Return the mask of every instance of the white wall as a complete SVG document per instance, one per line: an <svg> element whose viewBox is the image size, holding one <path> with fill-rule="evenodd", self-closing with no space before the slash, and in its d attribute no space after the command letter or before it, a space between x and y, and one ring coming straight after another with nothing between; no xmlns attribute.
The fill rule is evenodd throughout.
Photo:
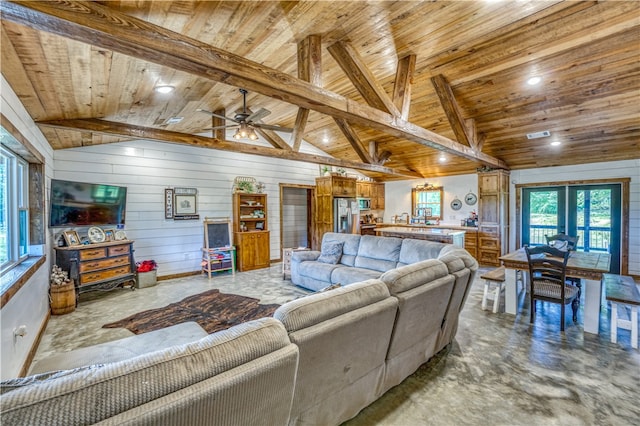
<svg viewBox="0 0 640 426"><path fill-rule="evenodd" d="M384 222L389 223L394 215L399 215L404 212L411 214L411 189L417 185L421 185L427 182L436 186L443 186L444 195L443 206L443 219L440 224L447 225L460 225L461 220L469 217L471 211L477 211L477 203L471 207L464 202L464 198L467 193L471 192L477 195L478 182L477 175L464 175L422 179L417 179L389 182L385 184L385 203ZM462 208L456 211L451 208L450 204L456 197L462 201Z"/></svg>
<svg viewBox="0 0 640 426"><path fill-rule="evenodd" d="M0 379L5 379L17 376L22 368L25 361L38 336L38 332L43 325L49 310L48 293L51 256L47 255L47 260L0 311ZM0 111L37 150L44 156L45 162L44 170L45 182L49 182L53 173L53 151L44 137L32 120L3 76L0 81ZM13 338L13 329L25 324L27 333L24 337ZM32 252L47 253L45 247L31 247ZM50 246L48 238L46 246Z"/></svg>
<svg viewBox="0 0 640 426"><path fill-rule="evenodd" d="M516 184L542 183L547 182L624 178L631 178L630 186L629 239L629 260L628 269L630 275L640 275L640 159L622 161L595 163L572 166L553 167L512 171L510 177L510 249L515 250L515 240L516 224L519 219L515 217ZM464 195L470 191L477 193L477 175L468 175L389 182L385 186L386 198L385 202L386 208L384 218L384 222L390 222L393 215L411 211L411 187L428 182L436 186L443 186L445 192L443 224L459 224L460 219L467 217L470 211L478 206L467 206L463 201L463 207L457 213L451 209L450 203L456 195L459 199L464 200Z"/></svg>
<svg viewBox="0 0 640 426"><path fill-rule="evenodd" d="M135 241L134 246L136 261L152 259L158 263L158 276L186 273L199 270L203 240L203 218L209 216L232 216L232 189L235 176L251 176L265 184L268 197L268 227L270 231L271 259L280 259L279 183L315 184L315 178L319 173L318 165L258 156L234 153L174 144L145 141L129 142L55 151L55 178L74 181L111 184L127 187L126 233L128 238ZM165 187L185 187L198 189L197 210L201 220L165 220L164 215L164 191ZM86 228L76 228L81 236L86 235ZM54 232L61 232L67 228L56 228Z"/></svg>

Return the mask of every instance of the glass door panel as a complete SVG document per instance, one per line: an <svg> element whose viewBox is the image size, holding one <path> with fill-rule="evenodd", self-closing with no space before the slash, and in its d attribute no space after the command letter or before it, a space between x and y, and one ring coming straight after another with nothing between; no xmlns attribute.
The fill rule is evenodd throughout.
<svg viewBox="0 0 640 426"><path fill-rule="evenodd" d="M559 233L564 233L566 228L566 216L565 212L566 200L566 192L564 187L535 187L531 188L523 188L522 193L522 205L523 209L522 218L522 245L537 245L546 244L546 240L545 235L553 235Z"/></svg>

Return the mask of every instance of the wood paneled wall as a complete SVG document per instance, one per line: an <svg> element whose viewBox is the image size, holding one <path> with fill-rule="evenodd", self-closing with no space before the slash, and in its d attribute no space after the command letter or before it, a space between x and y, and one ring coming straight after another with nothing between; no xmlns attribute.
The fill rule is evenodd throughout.
<svg viewBox="0 0 640 426"><path fill-rule="evenodd" d="M135 260L155 259L159 264L158 276L186 273L199 270L203 234L202 221L205 216L232 216L232 187L235 176L250 176L265 183L270 215L268 227L271 231L270 258L275 260L280 258L279 183L312 184L319 171L317 165L280 160L264 157L145 141L131 142L55 151L55 178L85 182L108 183L127 187L126 233L129 239L135 240ZM201 220L176 221L164 219L163 189L167 187L181 187L198 188L197 210Z"/></svg>

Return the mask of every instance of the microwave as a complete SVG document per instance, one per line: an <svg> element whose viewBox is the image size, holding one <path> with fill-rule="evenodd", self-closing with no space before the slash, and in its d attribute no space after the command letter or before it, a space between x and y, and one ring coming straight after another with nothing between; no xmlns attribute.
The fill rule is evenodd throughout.
<svg viewBox="0 0 640 426"><path fill-rule="evenodd" d="M370 210L371 206L371 200L368 198L359 198L358 197L357 202L358 200L359 210Z"/></svg>

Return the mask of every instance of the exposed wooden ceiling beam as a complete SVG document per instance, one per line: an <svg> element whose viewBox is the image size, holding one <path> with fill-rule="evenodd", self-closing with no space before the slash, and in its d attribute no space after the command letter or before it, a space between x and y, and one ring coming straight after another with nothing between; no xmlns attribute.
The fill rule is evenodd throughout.
<svg viewBox="0 0 640 426"><path fill-rule="evenodd" d="M287 151L292 151L292 147L288 145L286 141L279 136L276 132L271 130L259 128L255 127L254 130L275 148Z"/></svg>
<svg viewBox="0 0 640 426"><path fill-rule="evenodd" d="M386 150L379 153L378 150L378 143L375 141L369 141L369 154L373 161L371 161L375 164L383 165L391 156L391 152Z"/></svg>
<svg viewBox="0 0 640 426"><path fill-rule="evenodd" d="M383 88L378 82L355 49L348 43L343 41L339 41L328 47L330 53L365 100L372 107L387 112L399 118L401 114Z"/></svg>
<svg viewBox="0 0 640 426"><path fill-rule="evenodd" d="M469 145L472 149L477 149L477 138L475 132L475 124L472 119L465 119L459 106L456 100L451 87L446 80L444 76L440 74L431 78L432 83L439 98L442 106L455 135L459 142Z"/></svg>
<svg viewBox="0 0 640 426"><path fill-rule="evenodd" d="M417 173L410 171L403 171L377 165L360 163L336 158L296 152L291 150L277 149L237 142L226 141L208 137L188 134L172 131L120 123L97 119L68 119L66 120L55 120L37 123L39 126L65 130L88 131L93 133L142 139L214 149L276 158L320 164L325 164L334 166L382 173L396 176L417 177L423 177Z"/></svg>
<svg viewBox="0 0 640 426"><path fill-rule="evenodd" d="M334 118L334 120L343 134L354 149L356 153L363 162L368 163L373 163L373 161L369 154L364 148L357 134L353 128L349 124L345 119Z"/></svg>
<svg viewBox="0 0 640 426"><path fill-rule="evenodd" d="M284 73L158 26L92 2L15 2L1 1L0 8L3 19L118 52L174 69L249 90L296 105L346 120L350 123L372 128L426 146L479 162L491 167L509 169L504 161L482 153L476 153L473 149L392 115L315 86Z"/></svg>
<svg viewBox="0 0 640 426"><path fill-rule="evenodd" d="M212 127L214 127L213 133L213 137L222 140L226 139L226 129L220 127L226 125L226 120L216 116L212 116ZM224 108L214 111L215 114L222 116L226 116L226 112Z"/></svg>
<svg viewBox="0 0 640 426"><path fill-rule="evenodd" d="M317 35L310 35L298 43L297 57L298 67L298 78L321 88L322 83L321 74L321 37ZM293 132L291 137L292 145L294 151L299 151L303 138L309 114L309 108L299 108L297 114Z"/></svg>
<svg viewBox="0 0 640 426"><path fill-rule="evenodd" d="M411 94L411 86L413 82L413 76L415 69L416 59L416 55L408 55L399 60L397 67L394 85L392 100L396 107L400 111L400 115L403 120L408 120L410 110Z"/></svg>

